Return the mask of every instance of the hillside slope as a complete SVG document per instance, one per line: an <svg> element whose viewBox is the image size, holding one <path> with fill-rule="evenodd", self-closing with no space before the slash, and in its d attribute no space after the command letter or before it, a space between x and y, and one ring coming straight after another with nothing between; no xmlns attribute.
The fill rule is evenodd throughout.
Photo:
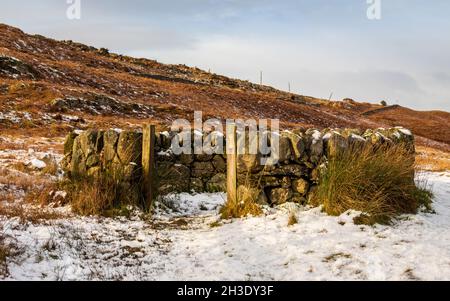
<svg viewBox="0 0 450 301"><path fill-rule="evenodd" d="M70 129L90 126L109 127L134 127L146 122L154 122L163 127L180 117L192 119L194 110L202 110L205 117L230 118L279 118L285 128L297 126L322 128L329 127L357 127L404 126L411 128L418 134L442 148L448 148L450 143L450 114L443 112L418 112L403 108L387 112L383 111L363 117L364 112L377 109L381 106L351 101L337 102L283 92L267 86L263 86L210 73L183 65L165 65L153 60L133 58L110 53L105 49L98 49L70 41L57 41L37 35L29 35L16 28L0 24L0 130L11 133L23 132L48 136L61 136Z"/></svg>

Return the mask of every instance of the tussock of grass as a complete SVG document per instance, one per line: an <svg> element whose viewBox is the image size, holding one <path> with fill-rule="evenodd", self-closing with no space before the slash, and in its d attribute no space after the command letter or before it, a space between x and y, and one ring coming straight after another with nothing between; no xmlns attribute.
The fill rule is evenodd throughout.
<svg viewBox="0 0 450 301"><path fill-rule="evenodd" d="M223 206L220 211L222 219L239 218L244 217L249 215L253 216L257 216L262 214L262 209L257 203L257 195L253 189L249 188L242 193L238 193L237 200L227 200Z"/></svg>
<svg viewBox="0 0 450 301"><path fill-rule="evenodd" d="M220 211L222 219L239 218L249 216L257 216L262 214L262 210L260 206L254 200L248 199L249 200L232 202L233 201L227 201L221 209Z"/></svg>
<svg viewBox="0 0 450 301"><path fill-rule="evenodd" d="M14 186L18 189L21 189L27 192L31 190L35 187L37 187L48 184L49 180L44 178L26 174L26 173L15 170L0 167L0 183L9 186Z"/></svg>
<svg viewBox="0 0 450 301"><path fill-rule="evenodd" d="M388 146L382 146L374 150L371 146L367 147L359 147L354 145L330 158L326 171L322 174L317 192L313 199L313 205L322 205L325 212L331 215L339 215L350 209L365 212L354 222L368 224L381 223L386 224L397 215L406 213L415 214L422 205L430 210L432 193L426 189L426 182L415 184L414 158L402 145Z"/></svg>
<svg viewBox="0 0 450 301"><path fill-rule="evenodd" d="M248 172L245 178L243 187L246 187L240 192L238 191L236 200L232 200L228 199L220 210L221 218L224 219L239 218L249 216L260 216L263 212L260 205L258 203L259 190L252 183L250 179L250 172ZM257 187L259 186L261 179L260 177L256 186Z"/></svg>
<svg viewBox="0 0 450 301"><path fill-rule="evenodd" d="M20 204L0 204L0 215L10 218L18 218L20 223L23 224L29 223L34 224L39 224L46 221L59 219L63 217L63 215L49 209L44 209L44 208L28 206Z"/></svg>
<svg viewBox="0 0 450 301"><path fill-rule="evenodd" d="M4 241L1 237L0 239L0 277L3 277L7 275L8 274L7 259L10 254L10 250L9 247L4 244Z"/></svg>
<svg viewBox="0 0 450 301"><path fill-rule="evenodd" d="M57 160L52 156L47 159L43 161L46 163L46 166L42 171L43 174L56 175L58 174L59 168Z"/></svg>
<svg viewBox="0 0 450 301"><path fill-rule="evenodd" d="M292 211L289 215L288 224L288 226L292 226L296 224L298 224L298 220L295 213L293 212Z"/></svg>
<svg viewBox="0 0 450 301"><path fill-rule="evenodd" d="M425 170L437 172L450 171L450 153L442 151L428 147L419 146L417 149L416 162L419 167Z"/></svg>
<svg viewBox="0 0 450 301"><path fill-rule="evenodd" d="M140 205L133 202L132 193L136 187L129 187L125 183L123 175L118 174L105 174L95 177L79 177L65 183L65 190L68 194L68 199L71 205L73 213L89 216L94 215L112 216L123 215L129 215L128 205Z"/></svg>

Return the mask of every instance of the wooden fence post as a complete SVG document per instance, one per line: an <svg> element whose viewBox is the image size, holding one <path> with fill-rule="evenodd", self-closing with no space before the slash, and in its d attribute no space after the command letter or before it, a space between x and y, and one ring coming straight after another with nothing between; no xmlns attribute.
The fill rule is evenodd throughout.
<svg viewBox="0 0 450 301"><path fill-rule="evenodd" d="M142 158L143 180L143 191L145 198L145 209L149 210L153 202L155 195L154 191L155 189L154 185L155 169L155 132L155 125L143 125Z"/></svg>
<svg viewBox="0 0 450 301"><path fill-rule="evenodd" d="M237 149L236 124L227 124L226 131L226 138L227 160L227 201L237 203Z"/></svg>

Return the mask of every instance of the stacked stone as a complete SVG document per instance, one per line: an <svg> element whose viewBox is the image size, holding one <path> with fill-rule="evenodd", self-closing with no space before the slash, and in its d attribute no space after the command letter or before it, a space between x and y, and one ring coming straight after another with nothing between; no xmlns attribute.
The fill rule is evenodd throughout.
<svg viewBox="0 0 450 301"><path fill-rule="evenodd" d="M62 163L64 171L68 177L74 180L89 177L109 177L120 182L120 188L130 201L137 203L141 200L141 185L140 185L142 166L142 133L129 131L118 132L114 130L102 131L89 130L81 133L73 132L68 135L64 147L65 156Z"/></svg>
<svg viewBox="0 0 450 301"><path fill-rule="evenodd" d="M238 155L238 198L243 201L250 199L262 204L278 205L287 202L307 203L317 187L321 170L326 168L327 159L352 144L371 145L395 144L403 143L412 156L414 162L414 138L408 130L401 128L362 131L351 129L326 129L321 131L314 129L285 131L280 134L279 162L272 166L261 166L261 155ZM137 131L117 131L113 130L103 131L88 130L83 132L73 132L68 135L64 147L65 157L62 164L68 178L109 176L119 178L123 188L134 201L141 197L142 162L142 133ZM155 141L156 167L157 175L156 184L159 194L166 194L176 192L215 192L226 191L226 154L194 154L194 131L191 141L191 154L175 155L171 147L172 139L178 134L174 132L156 133ZM238 139L238 145L244 141ZM218 143L214 140L213 145Z"/></svg>
<svg viewBox="0 0 450 301"><path fill-rule="evenodd" d="M382 129L362 131L353 129L327 129L320 131L316 129L285 131L280 134L279 162L273 166L260 166L261 155L238 155L238 198L243 201L250 200L255 201L261 204L277 205L289 202L295 202L305 205L314 194L318 184L321 170L325 169L328 158L334 156L339 152L354 144L366 145L375 147L386 144L390 145L402 143L411 154L412 161L414 161L414 137L408 130L401 128Z"/></svg>
<svg viewBox="0 0 450 301"><path fill-rule="evenodd" d="M64 154L63 167L68 178L87 177L96 177L103 175L120 177L121 182L133 192L134 198L138 198L141 177L142 163L142 132L124 131L119 132L114 130L102 131L89 130L79 133L73 132L68 135L64 146ZM226 190L226 157L222 154L205 155L194 155L194 139L191 139L191 154L174 155L171 148L171 140L177 133L162 132L156 134L155 144L157 180L157 186L160 194L166 194L174 192L218 192Z"/></svg>
<svg viewBox="0 0 450 301"><path fill-rule="evenodd" d="M172 140L177 133L173 132L163 132L158 135L156 144L157 160L158 187L160 194L165 194L173 192L217 192L226 191L226 158L224 154L194 154L194 137L196 133L192 132L191 145L191 154L174 155L171 146ZM182 137L177 140L182 142Z"/></svg>

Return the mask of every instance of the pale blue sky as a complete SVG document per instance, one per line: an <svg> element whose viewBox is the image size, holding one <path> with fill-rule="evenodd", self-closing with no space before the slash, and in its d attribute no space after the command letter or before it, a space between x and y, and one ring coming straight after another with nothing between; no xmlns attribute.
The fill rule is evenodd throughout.
<svg viewBox="0 0 450 301"><path fill-rule="evenodd" d="M333 92L335 100L349 97L362 101L378 102L384 99L391 103L397 103L419 109L442 109L450 111L450 0L381 0L382 17L379 21L368 20L366 13L368 6L365 0L288 0L284 1L252 0L167 0L163 1L141 0L118 1L110 0L81 0L81 20L70 20L66 18L67 0L0 0L0 22L19 27L28 33L37 33L59 39L70 39L100 47L106 47L115 52L154 59L166 63L183 63L230 76L258 82L260 69L264 74L264 83L286 90L290 81L293 92L326 98Z"/></svg>

